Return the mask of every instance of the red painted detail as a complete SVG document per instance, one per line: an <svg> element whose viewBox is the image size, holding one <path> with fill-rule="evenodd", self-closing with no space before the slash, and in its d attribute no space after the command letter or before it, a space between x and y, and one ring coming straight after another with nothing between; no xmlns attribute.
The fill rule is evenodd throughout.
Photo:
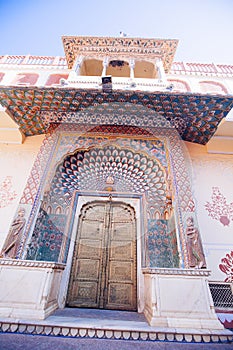
<svg viewBox="0 0 233 350"><path fill-rule="evenodd" d="M37 81L39 76L38 74L24 73L19 73L12 82L13 86L14 84L16 85L20 84L35 85Z"/></svg>
<svg viewBox="0 0 233 350"><path fill-rule="evenodd" d="M50 75L45 85L46 86L51 86L55 84L58 85L60 84L60 79L66 79L68 78L68 74L54 74Z"/></svg>
<svg viewBox="0 0 233 350"><path fill-rule="evenodd" d="M221 193L219 188L218 187L214 187L212 188L213 192L211 197L212 201L213 202L206 202L205 207L208 212L208 214L211 218L216 220L220 222L221 224L225 226L229 226L231 221L233 220L233 202L229 203L227 203L226 197Z"/></svg>

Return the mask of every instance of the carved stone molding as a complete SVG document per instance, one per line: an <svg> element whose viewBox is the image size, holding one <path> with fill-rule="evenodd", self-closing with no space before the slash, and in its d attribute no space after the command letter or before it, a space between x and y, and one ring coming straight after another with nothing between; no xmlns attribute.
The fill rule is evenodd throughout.
<svg viewBox="0 0 233 350"><path fill-rule="evenodd" d="M211 271L206 269L186 269L168 268L143 268L142 271L143 274L165 275L173 275L200 276L209 276L211 273Z"/></svg>
<svg viewBox="0 0 233 350"><path fill-rule="evenodd" d="M66 265L61 263L48 262L44 261L33 261L17 259L9 259L1 258L0 261L0 267L1 265L16 266L38 268L47 268L64 270Z"/></svg>
<svg viewBox="0 0 233 350"><path fill-rule="evenodd" d="M99 327L90 323L90 325L86 327L78 325L63 324L53 324L51 321L47 320L43 322L27 321L29 322L21 321L6 321L0 322L0 333L17 333L57 337L70 337L74 339L81 339L85 338L90 339L106 339L126 341L136 342L135 345L139 343L137 341L150 343L158 340L161 343L174 342L174 349L177 343L187 344L192 343L196 343L221 344L225 343L227 348L233 341L232 331L226 330L210 330L204 329L200 330L175 328L167 328L157 329L148 327L147 329L141 322L135 324L133 329L130 329L130 326L120 326L112 325Z"/></svg>

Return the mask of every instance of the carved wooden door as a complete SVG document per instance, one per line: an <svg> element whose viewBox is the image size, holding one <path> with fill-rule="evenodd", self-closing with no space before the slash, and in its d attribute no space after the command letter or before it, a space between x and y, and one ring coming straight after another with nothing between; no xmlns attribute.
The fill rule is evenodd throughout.
<svg viewBox="0 0 233 350"><path fill-rule="evenodd" d="M98 308L124 310L136 310L137 303L136 297L136 223L134 209L125 203L112 201L95 201L84 206L80 218L71 274L68 296L68 306L77 307Z"/></svg>

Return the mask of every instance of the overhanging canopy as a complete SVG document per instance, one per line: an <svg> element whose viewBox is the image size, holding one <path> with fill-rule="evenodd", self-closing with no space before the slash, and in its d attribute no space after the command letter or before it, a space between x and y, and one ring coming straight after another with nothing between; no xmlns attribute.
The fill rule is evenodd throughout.
<svg viewBox="0 0 233 350"><path fill-rule="evenodd" d="M135 106L144 106L144 112L148 110L148 115L152 118L163 118L171 124L179 133L183 140L202 144L206 144L215 132L220 122L227 114L233 106L233 96L206 95L187 93L159 92L154 92L122 91L118 90L110 93L105 93L99 90L94 90L67 88L48 88L26 87L0 87L0 103L5 107L12 118L19 126L21 131L28 136L46 133L50 122L57 123L62 123L66 121L63 117L67 113L73 117L72 122L81 123L80 119L80 113L90 110L95 114L95 107L113 104L131 104ZM129 118L113 120L112 124L122 125L135 125L135 117L134 124L132 124ZM141 116L137 121L137 126L149 126ZM90 119L89 123L94 125L98 124ZM144 120L143 124L140 125L140 120ZM49 119L46 115L52 116Z"/></svg>

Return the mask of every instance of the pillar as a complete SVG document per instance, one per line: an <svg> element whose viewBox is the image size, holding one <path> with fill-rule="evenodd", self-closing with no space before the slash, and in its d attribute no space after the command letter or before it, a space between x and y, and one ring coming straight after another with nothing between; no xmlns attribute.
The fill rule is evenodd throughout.
<svg viewBox="0 0 233 350"><path fill-rule="evenodd" d="M80 70L83 59L83 56L78 56L75 61L72 68L71 72L70 72L68 80L75 80L77 76L81 75L80 74Z"/></svg>
<svg viewBox="0 0 233 350"><path fill-rule="evenodd" d="M83 56L78 56L75 61L75 62L73 66L73 70L77 73L75 74L80 75L80 70L83 59Z"/></svg>
<svg viewBox="0 0 233 350"><path fill-rule="evenodd" d="M106 76L106 73L108 65L108 57L105 57L103 61L103 65L102 76Z"/></svg>
<svg viewBox="0 0 233 350"><path fill-rule="evenodd" d="M164 82L166 82L167 78L166 80L166 75L164 70L163 63L161 59L157 59L156 61L156 65L158 74L159 81L160 80Z"/></svg>
<svg viewBox="0 0 233 350"><path fill-rule="evenodd" d="M135 60L131 59L129 63L130 69L130 79L133 80L134 78L134 72L135 64Z"/></svg>

